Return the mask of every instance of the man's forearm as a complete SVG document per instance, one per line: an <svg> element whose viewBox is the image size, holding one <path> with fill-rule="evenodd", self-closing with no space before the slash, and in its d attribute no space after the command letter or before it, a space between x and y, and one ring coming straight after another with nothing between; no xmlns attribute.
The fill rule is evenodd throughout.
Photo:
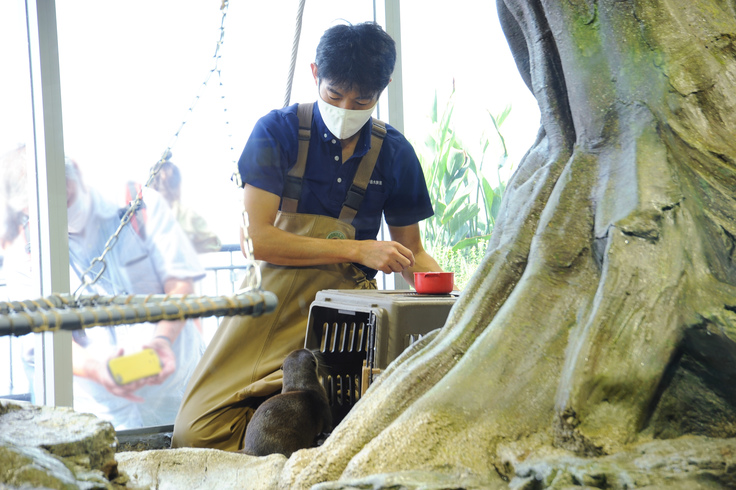
<svg viewBox="0 0 736 490"><path fill-rule="evenodd" d="M275 227L265 227L261 230L254 232L252 237L255 258L275 265L290 266L306 266L330 264L349 262L355 262L359 245L356 240L332 240L302 236L290 233Z"/></svg>
<svg viewBox="0 0 736 490"><path fill-rule="evenodd" d="M412 286L414 286L414 272L442 272L442 270L436 261L430 254L423 250L415 255L415 264L414 266L403 271L402 275L407 282Z"/></svg>

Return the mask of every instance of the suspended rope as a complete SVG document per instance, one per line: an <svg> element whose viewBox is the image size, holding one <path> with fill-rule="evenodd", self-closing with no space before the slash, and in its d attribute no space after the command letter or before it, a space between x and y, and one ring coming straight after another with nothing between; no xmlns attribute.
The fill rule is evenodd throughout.
<svg viewBox="0 0 736 490"><path fill-rule="evenodd" d="M288 106L291 101L291 96L296 65L298 50L300 41L304 10L305 4L305 0L300 0L297 13L295 29L291 53L290 63L287 78L286 92L284 102L284 107ZM235 184L238 189L243 186L242 180L236 163L231 179ZM223 8L225 8L228 0L223 0Z"/></svg>
<svg viewBox="0 0 736 490"><path fill-rule="evenodd" d="M291 58L289 72L287 79L287 86L284 104L284 108L290 104L294 76L300 39L305 0L300 0L297 16L294 36L291 54Z"/></svg>
<svg viewBox="0 0 736 490"><path fill-rule="evenodd" d="M75 297L69 294L56 294L32 301L0 302L0 336L14 335L18 336L34 332L40 332L64 330L76 330L97 326L108 326L168 320L181 320L211 316L226 316L243 315L256 316L274 311L277 303L276 297L272 292L258 291L249 291L230 297L223 296L217 297L181 295L124 295L110 296L86 295Z"/></svg>

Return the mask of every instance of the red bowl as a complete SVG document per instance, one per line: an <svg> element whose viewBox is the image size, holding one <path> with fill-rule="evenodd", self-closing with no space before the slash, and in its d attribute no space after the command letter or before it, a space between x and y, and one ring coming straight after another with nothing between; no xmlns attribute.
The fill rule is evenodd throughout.
<svg viewBox="0 0 736 490"><path fill-rule="evenodd" d="M415 287L416 291L421 294L446 294L452 291L454 287L454 272L414 272Z"/></svg>

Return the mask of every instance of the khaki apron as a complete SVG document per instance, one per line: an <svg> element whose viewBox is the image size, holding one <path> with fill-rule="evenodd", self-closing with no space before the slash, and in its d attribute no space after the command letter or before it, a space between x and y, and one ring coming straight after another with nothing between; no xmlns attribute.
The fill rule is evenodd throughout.
<svg viewBox="0 0 736 490"><path fill-rule="evenodd" d="M274 312L257 317L239 316L225 318L221 324L189 381L175 425L171 447L195 446L235 451L241 448L246 426L258 405L268 397L279 392L282 386L282 372L280 368L285 358L290 352L304 347L309 309L318 291L326 289L376 289L375 281L368 279L365 273L350 263L303 267L279 266L261 262L262 288L278 295L278 305ZM296 201L286 197L289 193L294 194L295 190L285 190L282 206L274 224L278 228L298 235L317 238L335 237L355 239L355 229L350 223L356 211L348 205L348 197L341 213L341 219L283 211L287 209L296 210ZM358 185L358 193L364 192L373 169L382 138L377 142L374 134L370 152L362 159L350 192ZM299 159L289 176L303 177L306 149L301 144L305 138L300 135ZM311 104L309 104L308 125L300 123L300 134L304 126L311 127ZM306 118L300 106L300 122Z"/></svg>

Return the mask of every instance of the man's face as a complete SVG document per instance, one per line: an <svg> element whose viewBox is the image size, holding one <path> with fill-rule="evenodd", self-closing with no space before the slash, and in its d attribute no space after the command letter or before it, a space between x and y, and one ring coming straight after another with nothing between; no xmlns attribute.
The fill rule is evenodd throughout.
<svg viewBox="0 0 736 490"><path fill-rule="evenodd" d="M332 84L329 80L319 78L317 74L317 68L315 64L312 64L312 70L315 81L317 85L320 97L329 104L343 109L352 110L363 110L372 109L378 101L380 93L369 94L361 93L359 88L346 89Z"/></svg>

